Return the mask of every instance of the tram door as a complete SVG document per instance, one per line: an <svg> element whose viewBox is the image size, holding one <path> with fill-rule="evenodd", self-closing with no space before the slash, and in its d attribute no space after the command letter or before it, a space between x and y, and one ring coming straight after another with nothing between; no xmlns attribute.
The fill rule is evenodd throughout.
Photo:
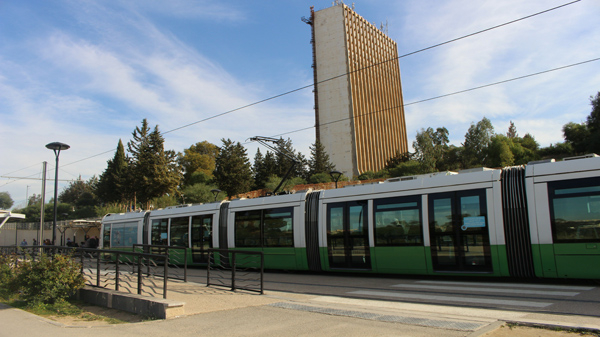
<svg viewBox="0 0 600 337"><path fill-rule="evenodd" d="M348 202L329 204L327 211L327 241L329 261L330 268L354 269L370 269L371 267L369 248L369 241L367 223L367 215L368 209L366 200L358 202Z"/></svg>
<svg viewBox="0 0 600 337"><path fill-rule="evenodd" d="M192 216L191 234L192 256L192 261L195 263L208 263L208 254L207 250L212 247L212 221L213 215L204 215L200 216Z"/></svg>
<svg viewBox="0 0 600 337"><path fill-rule="evenodd" d="M486 204L485 190L472 190L429 195L430 242L431 248L433 269L437 271L482 272L488 272L492 271Z"/></svg>

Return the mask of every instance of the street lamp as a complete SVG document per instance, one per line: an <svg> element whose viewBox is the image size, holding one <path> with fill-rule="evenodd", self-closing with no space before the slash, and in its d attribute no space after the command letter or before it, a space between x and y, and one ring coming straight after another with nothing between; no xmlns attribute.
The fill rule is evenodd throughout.
<svg viewBox="0 0 600 337"><path fill-rule="evenodd" d="M219 194L222 191L219 189L212 189L211 191L214 195L215 198L214 201L217 201L217 198Z"/></svg>
<svg viewBox="0 0 600 337"><path fill-rule="evenodd" d="M54 216L53 220L52 241L52 245L55 245L56 235L57 211L57 198L58 178L59 156L61 150L66 150L70 148L70 146L66 144L58 142L54 142L46 145L46 148L53 150L55 154L56 159L55 172L55 177L54 200Z"/></svg>
<svg viewBox="0 0 600 337"><path fill-rule="evenodd" d="M335 182L335 187L337 190L338 186L337 184L338 182L338 181L343 174L342 172L338 171L332 171L329 173L332 178Z"/></svg>

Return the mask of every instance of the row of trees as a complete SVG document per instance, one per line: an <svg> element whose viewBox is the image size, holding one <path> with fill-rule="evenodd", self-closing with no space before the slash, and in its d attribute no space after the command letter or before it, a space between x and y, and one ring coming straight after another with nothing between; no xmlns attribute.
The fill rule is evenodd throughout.
<svg viewBox="0 0 600 337"><path fill-rule="evenodd" d="M274 190L293 163L286 154L296 158L296 163L284 188L288 189L297 184L327 182L331 181L329 172L335 169L323 147L318 141L311 146L309 158L296 151L290 139L281 139L274 145L275 151L257 152L251 164L246 149L239 143L224 138L220 147L205 141L197 143L179 153L164 149L164 138L156 125L152 130L144 118L140 127L136 127L127 146L127 152L120 139L113 158L109 160L103 173L86 181L80 179L71 183L59 196L58 219L91 217L138 208L157 208L184 203L210 202L216 199L212 191L220 189L219 198L233 196L257 189ZM353 179L383 178L484 166L491 167L501 167L525 164L530 161L552 157L557 158L586 153L600 153L600 92L591 98L592 112L585 122L579 124L571 122L563 126L565 141L542 149L531 134L519 136L515 125L511 122L507 132L496 133L490 120L484 117L481 121L471 124L460 146L449 144L449 131L444 127L420 129L413 143L414 153L400 153L388 160L385 168L378 172L366 172ZM27 215L28 221L39 220L40 208L40 199L37 194L30 198L27 208L18 211ZM45 219L50 220L52 207L46 206Z"/></svg>
<svg viewBox="0 0 600 337"><path fill-rule="evenodd" d="M292 161L280 153L284 151L297 158L300 163L291 173L288 187L311 180L322 181L334 167L319 142L311 146L311 158L307 160L303 155L294 150L291 140L280 139L275 146L277 153L267 151L264 156L258 150L252 166L243 145L224 138L220 147L205 141L194 144L180 153L164 149L164 138L156 125L152 130L145 118L139 127L134 128L131 139L126 146L119 140L114 156L107 163L107 167L99 177L94 176L86 181L79 179L69 184L58 196L57 218L61 220L101 216L113 212L122 212L139 208L147 209L158 208L185 203L197 203L215 201L214 190L221 189L218 195L221 199L256 189L273 189L290 166ZM33 195L24 209L15 210L26 215L27 221L39 221L41 202L40 195ZM45 207L44 219L49 222L53 216L53 199Z"/></svg>
<svg viewBox="0 0 600 337"><path fill-rule="evenodd" d="M368 172L363 175L374 177L403 176L443 171L452 171L482 166L493 167L502 167L525 164L530 161L539 159L541 155L539 145L529 133L522 137L517 134L515 124L511 122L508 132L504 134L494 134L494 128L490 120L484 117L481 121L472 124L465 135L464 142L459 146L449 144L449 131L443 127L422 129L417 134L413 143L414 153L398 154L387 162L386 168L379 172Z"/></svg>
<svg viewBox="0 0 600 337"><path fill-rule="evenodd" d="M495 133L494 128L490 120L485 117L477 123L472 123L465 135L464 142L457 146L449 144L449 131L444 127L421 129L417 134L413 143L414 153L399 153L388 161L385 169L378 172L364 172L359 179L392 177L399 176L421 174L442 171L466 169L476 167L502 167L526 164L531 161L549 158L561 159L565 157L590 153L600 153L600 92L590 98L592 110L584 123L569 122L563 126L563 133L565 141L541 148L532 135L528 133L522 137L518 135L516 125L511 121L507 133Z"/></svg>

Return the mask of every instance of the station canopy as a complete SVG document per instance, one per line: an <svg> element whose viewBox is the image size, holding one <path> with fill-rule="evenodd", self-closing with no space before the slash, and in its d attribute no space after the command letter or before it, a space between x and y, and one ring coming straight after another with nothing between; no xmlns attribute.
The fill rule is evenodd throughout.
<svg viewBox="0 0 600 337"><path fill-rule="evenodd" d="M4 224L11 218L25 219L25 214L15 213L5 210L0 210L0 219L3 219L1 223L0 224L0 230Z"/></svg>

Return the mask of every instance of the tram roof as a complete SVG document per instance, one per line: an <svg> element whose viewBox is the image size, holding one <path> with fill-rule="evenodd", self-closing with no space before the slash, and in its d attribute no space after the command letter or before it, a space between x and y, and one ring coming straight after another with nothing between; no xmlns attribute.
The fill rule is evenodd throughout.
<svg viewBox="0 0 600 337"><path fill-rule="evenodd" d="M215 211L220 208L221 202L211 202L213 203L199 204L187 204L174 206L170 206L163 209L152 210L150 214L151 217L159 216L163 216L177 214L182 214L211 211Z"/></svg>
<svg viewBox="0 0 600 337"><path fill-rule="evenodd" d="M355 195L374 194L413 191L420 194L419 190L430 190L436 188L444 188L474 185L491 187L493 182L499 181L501 170L497 169L479 168L455 172L443 172L427 174L415 176L409 176L389 179L383 182L360 185L350 185L343 188L331 190L324 190L322 193L322 199L343 197Z"/></svg>
<svg viewBox="0 0 600 337"><path fill-rule="evenodd" d="M109 221L115 221L132 220L143 219L147 211L136 211L138 212L116 213L110 213L104 216L102 220L103 223Z"/></svg>
<svg viewBox="0 0 600 337"><path fill-rule="evenodd" d="M274 204L297 203L305 200L305 196L310 191L303 191L291 194L262 197L249 199L237 199L230 202L230 208L256 206Z"/></svg>
<svg viewBox="0 0 600 337"><path fill-rule="evenodd" d="M541 177L551 175L591 172L594 171L600 171L600 156L593 154L588 154L588 155L566 158L561 161L547 160L548 161L533 162L529 163L526 170L526 177Z"/></svg>

